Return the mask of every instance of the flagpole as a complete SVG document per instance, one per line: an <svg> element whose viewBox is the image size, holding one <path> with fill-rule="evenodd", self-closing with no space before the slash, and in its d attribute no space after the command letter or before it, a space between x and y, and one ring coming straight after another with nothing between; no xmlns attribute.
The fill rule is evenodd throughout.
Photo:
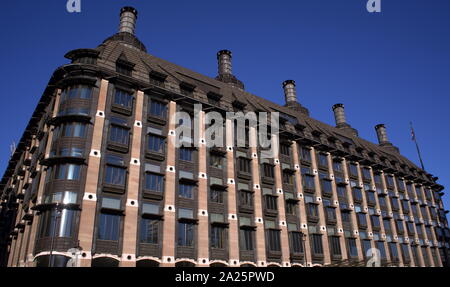
<svg viewBox="0 0 450 287"><path fill-rule="evenodd" d="M411 121L410 123L412 138L412 139L415 143L416 147L420 162L422 169L425 170L424 164L422 158L420 150L415 134L412 123Z"/></svg>

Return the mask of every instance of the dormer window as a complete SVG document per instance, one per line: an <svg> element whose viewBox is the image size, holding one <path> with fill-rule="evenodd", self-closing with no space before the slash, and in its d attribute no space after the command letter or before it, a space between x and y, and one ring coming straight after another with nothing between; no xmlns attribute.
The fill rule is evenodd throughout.
<svg viewBox="0 0 450 287"><path fill-rule="evenodd" d="M120 54L122 55L117 59L116 64L116 72L127 76L131 76L132 75L132 71L135 65L127 60L124 54Z"/></svg>
<svg viewBox="0 0 450 287"><path fill-rule="evenodd" d="M160 87L164 87L166 78L167 78L167 75L160 73L156 71L151 71L149 75L149 80L150 84Z"/></svg>
<svg viewBox="0 0 450 287"><path fill-rule="evenodd" d="M180 93L186 96L192 96L195 89L195 86L191 84L184 82L183 81L180 85Z"/></svg>
<svg viewBox="0 0 450 287"><path fill-rule="evenodd" d="M222 97L222 95L217 94L213 92L209 92L207 95L208 99L208 103L215 106L220 106L220 101Z"/></svg>

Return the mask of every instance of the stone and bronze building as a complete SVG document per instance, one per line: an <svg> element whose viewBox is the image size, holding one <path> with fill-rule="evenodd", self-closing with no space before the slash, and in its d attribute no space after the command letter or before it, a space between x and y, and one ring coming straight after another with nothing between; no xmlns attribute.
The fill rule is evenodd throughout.
<svg viewBox="0 0 450 287"><path fill-rule="evenodd" d="M126 7L121 10L119 31L94 49L76 49L64 55L70 62L55 70L8 164L0 184L0 263L5 266L259 266L363 266L371 257L371 248L378 250L381 266L448 266L450 235L442 200L443 188L434 177L401 155L399 149L390 142L384 124L375 127L379 142L375 144L362 139L346 120L343 104L332 106L337 126L331 126L311 118L307 109L298 102L295 82L291 80L282 83L286 104L281 106L249 93L232 71L232 53L225 50L218 52L218 76L213 79L148 54L145 46L135 35L137 12L134 8ZM248 145L240 147L234 145L233 120L224 121L225 134L223 147L209 147L205 144L206 114L211 111L224 115L229 111L279 112L280 130L272 142L280 147L272 158L262 157L263 148ZM194 124L200 135L199 144L193 147L176 147L171 139L176 136L177 125ZM181 110L199 121L176 122L169 119ZM247 137L254 141L258 135L254 126L246 129ZM194 104L202 104L202 111L195 115Z"/></svg>

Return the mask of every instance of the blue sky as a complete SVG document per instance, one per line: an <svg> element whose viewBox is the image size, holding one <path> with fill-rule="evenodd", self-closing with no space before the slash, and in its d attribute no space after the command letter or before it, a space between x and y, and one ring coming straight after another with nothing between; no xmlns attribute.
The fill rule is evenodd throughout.
<svg viewBox="0 0 450 287"><path fill-rule="evenodd" d="M450 155L445 152L450 141L450 97L450 0L382 0L382 13L370 14L366 11L366 0L322 0L236 1L197 0L193 1L81 0L82 13L67 13L65 0L19 1L3 2L0 20L3 37L0 47L0 82L2 87L0 113L2 139L0 143L0 174L8 164L10 143L18 141L53 71L68 61L62 56L71 49L95 47L117 31L120 6L131 5L139 10L137 35L152 54L212 77L216 75L216 51L223 49L233 50L233 71L245 84L248 91L283 105L284 100L281 84L286 79L296 79L300 102L309 109L313 117L330 124L335 124L330 106L339 102L345 103L348 122L358 130L363 138L376 142L375 124L386 123L390 140L400 148L402 154L418 164L418 159L414 144L410 139L409 121L413 121L427 171L439 177L441 185L450 186ZM445 195L446 207L450 206L449 196Z"/></svg>

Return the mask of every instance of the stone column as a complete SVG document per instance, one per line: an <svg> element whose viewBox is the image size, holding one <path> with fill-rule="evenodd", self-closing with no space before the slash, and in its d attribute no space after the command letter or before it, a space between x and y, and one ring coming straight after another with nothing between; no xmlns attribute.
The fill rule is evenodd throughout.
<svg viewBox="0 0 450 287"><path fill-rule="evenodd" d="M328 235L326 229L326 220L322 200L321 200L318 207L319 215L319 225L321 229L322 235L323 248L324 258L324 265L331 264L331 259L329 246ZM315 178L314 176L316 196L322 198L321 194L321 190L320 179L318 173L318 168L316 150L313 148L311 148L311 165L314 170Z"/></svg>
<svg viewBox="0 0 450 287"><path fill-rule="evenodd" d="M292 153L294 165L296 166L295 178L296 184L296 188L298 193L298 197L300 200L299 205L300 225L302 232L304 235L304 253L306 265L305 267L312 264L311 245L309 236L307 216L304 198L304 193L302 183L301 167L299 159L299 150L297 142L293 141L292 144Z"/></svg>
<svg viewBox="0 0 450 287"><path fill-rule="evenodd" d="M176 189L175 185L176 173L175 169L176 159L176 149L175 144L177 135L175 134L176 124L176 115L177 104L172 101L169 104L169 124L168 129L169 131L167 145L167 155L166 153L167 164L164 193L165 200L163 228L162 253L162 261L161 266L171 267L175 266L175 243L176 211L175 207L176 197Z"/></svg>
<svg viewBox="0 0 450 287"><path fill-rule="evenodd" d="M275 162L274 170L275 186L278 196L277 200L278 210L278 223L280 230L280 237L282 256L282 266L286 267L290 267L290 253L288 233L286 220L285 207L285 201L283 189L282 177L281 164L279 158L279 137L272 134L272 148L275 152L274 157L274 164Z"/></svg>
<svg viewBox="0 0 450 287"><path fill-rule="evenodd" d="M359 239L359 233L360 232L356 233L358 225L355 211L354 210L354 204L352 190L350 183L346 186L347 190L347 193L349 204L352 208L353 205L352 212L350 213L351 217L352 227L357 228L353 230L353 235L356 239L356 245L358 252L358 258L359 262L364 260L363 252L360 240ZM343 163L344 176L347 182L349 182L349 175L347 163L347 161L344 157L342 165Z"/></svg>
<svg viewBox="0 0 450 287"><path fill-rule="evenodd" d="M135 120L131 142L131 160L129 170L127 188L127 198L126 202L124 224L122 256L121 266L126 267L132 267L136 266L137 231L138 219L139 214L138 209L141 169L140 160L141 156L142 136L143 110L144 93L141 91L137 91L136 100Z"/></svg>
<svg viewBox="0 0 450 287"><path fill-rule="evenodd" d="M251 145L252 161L252 174L254 197L254 211L256 230L256 251L257 265L263 267L267 265L266 249L265 244L265 235L263 217L263 208L262 191L260 183L260 169L258 155L258 151L255 145ZM254 139L255 144L257 140L256 128L250 127L249 133L250 141L251 143ZM234 158L231 160L234 161Z"/></svg>
<svg viewBox="0 0 450 287"><path fill-rule="evenodd" d="M98 98L98 102L96 116L94 120L92 143L91 144L91 149L88 160L88 165L87 169L85 190L81 207L80 222L78 238L82 251L82 255L80 259L80 267L86 267L91 266L91 253L93 241L97 199L98 182L101 158L101 152L104 126L106 102L109 82L106 80L102 79L100 85L100 89Z"/></svg>
<svg viewBox="0 0 450 287"><path fill-rule="evenodd" d="M199 220L197 236L198 248L198 266L209 267L209 238L210 233L208 213L208 179L199 175L203 174L207 175L207 162L205 134L205 112L201 111L198 115L199 121L198 120L199 126L197 128L199 132L199 141L198 145L199 161L198 203L198 218Z"/></svg>
<svg viewBox="0 0 450 287"><path fill-rule="evenodd" d="M327 158L328 164L328 170L329 174L332 179L332 192L333 196L332 200L334 201L338 201L338 196L337 191L336 182L334 178L333 161L331 154L328 154ZM344 234L342 233L340 237L340 243L342 260L344 260L348 259L348 255L346 243ZM338 204L335 210L337 222L336 227L336 229L339 233L339 230L343 228L340 206Z"/></svg>

